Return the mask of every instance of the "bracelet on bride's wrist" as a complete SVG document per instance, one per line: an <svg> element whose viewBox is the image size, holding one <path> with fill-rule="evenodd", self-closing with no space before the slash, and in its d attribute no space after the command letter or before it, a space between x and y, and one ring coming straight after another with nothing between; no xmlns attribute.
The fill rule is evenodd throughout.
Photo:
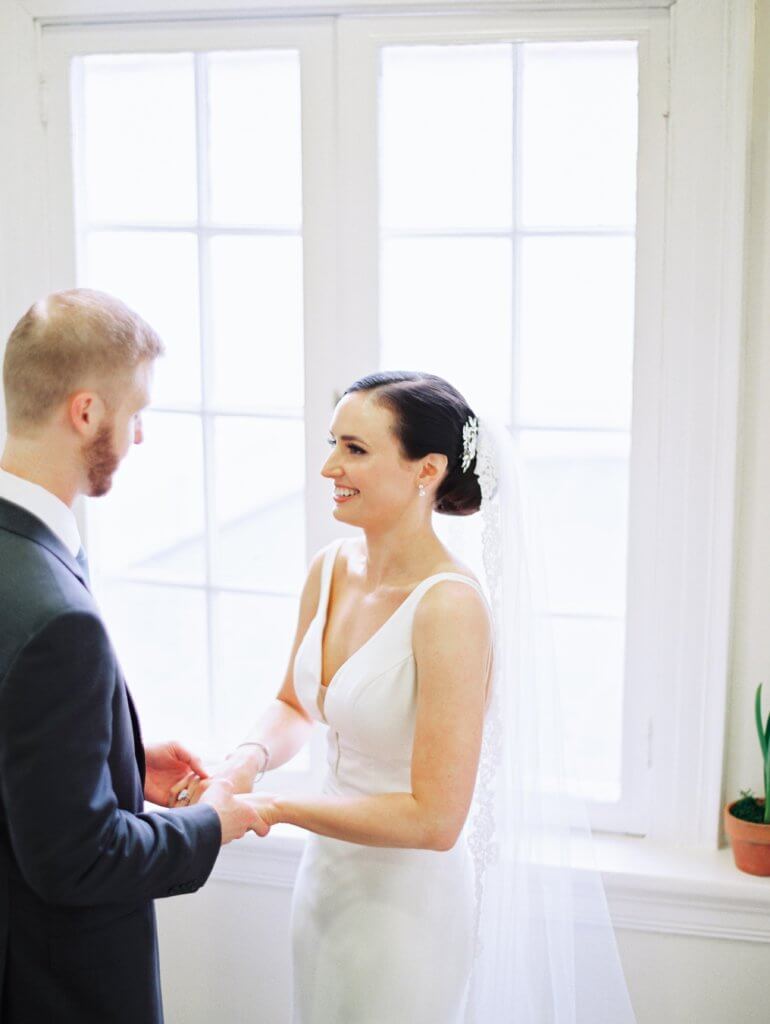
<svg viewBox="0 0 770 1024"><path fill-rule="evenodd" d="M263 751L264 757L263 765L257 776L255 777L254 782L259 782L264 775L268 767L270 758L270 752L268 747L263 743L255 741L246 741L238 745L237 749L246 746L254 746L259 748Z"/></svg>

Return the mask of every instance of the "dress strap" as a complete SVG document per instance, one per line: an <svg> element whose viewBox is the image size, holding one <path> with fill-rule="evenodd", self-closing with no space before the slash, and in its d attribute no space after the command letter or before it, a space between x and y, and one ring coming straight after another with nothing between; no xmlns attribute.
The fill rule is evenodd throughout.
<svg viewBox="0 0 770 1024"><path fill-rule="evenodd" d="M425 593L435 585L440 582L447 580L464 583L470 586L479 593L483 600L488 603L486 597L482 588L477 581L466 575L454 572L443 572L425 578L414 590L410 595L415 606Z"/></svg>
<svg viewBox="0 0 770 1024"><path fill-rule="evenodd" d="M322 565L321 580L318 606L316 614L322 611L326 617L331 584L336 557L345 538L338 538L329 544L324 554Z"/></svg>
<svg viewBox="0 0 770 1024"><path fill-rule="evenodd" d="M415 607L425 593L437 583L447 580L464 583L470 586L479 593L483 600L488 604L486 596L482 588L475 580L464 574L453 572L443 572L425 578L411 592L403 603ZM328 613L328 604L334 567L337 555L345 538L339 538L329 544L325 552L322 567L321 582L318 606L316 616L322 613L325 619Z"/></svg>

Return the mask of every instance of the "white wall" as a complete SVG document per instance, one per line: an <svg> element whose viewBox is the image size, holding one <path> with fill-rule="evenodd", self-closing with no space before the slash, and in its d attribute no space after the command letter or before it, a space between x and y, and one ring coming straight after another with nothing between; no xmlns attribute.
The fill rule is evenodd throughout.
<svg viewBox="0 0 770 1024"><path fill-rule="evenodd" d="M767 1024L767 1003L761 992L763 976L767 971L768 951L765 944L619 930L618 940L633 1004L640 1024ZM183 1018L171 1018L171 1024L175 1024Z"/></svg>
<svg viewBox="0 0 770 1024"><path fill-rule="evenodd" d="M289 914L291 892L290 888L266 886L255 887L227 882L212 881L193 896L162 900L157 903L161 950L161 966L166 1024L208 1024L215 1021L225 1024L289 1024L291 996L290 989Z"/></svg>
<svg viewBox="0 0 770 1024"><path fill-rule="evenodd" d="M160 930L163 991L167 1024L290 1024L290 971L288 930L289 888L256 887L213 881L193 896L160 901L157 905ZM639 1024L766 1024L768 1003L762 989L767 970L768 950L765 944L618 930L618 942Z"/></svg>

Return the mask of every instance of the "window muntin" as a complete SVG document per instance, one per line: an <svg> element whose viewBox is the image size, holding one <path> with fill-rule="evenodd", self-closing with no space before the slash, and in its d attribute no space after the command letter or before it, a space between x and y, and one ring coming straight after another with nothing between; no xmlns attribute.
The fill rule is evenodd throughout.
<svg viewBox="0 0 770 1024"><path fill-rule="evenodd" d="M633 380L638 63L635 43L619 42L383 46L380 52L380 319L382 368L427 369L445 376L461 390L477 412L501 419L517 434L543 516L541 524L549 590L549 609L565 701L564 724L568 739L567 766L577 792L594 801L617 802L621 797L628 504Z"/></svg>
<svg viewBox="0 0 770 1024"><path fill-rule="evenodd" d="M213 753L234 743L273 695L285 669L305 567L302 171L299 51L275 48L249 51L88 56L75 61L73 71L77 145L76 206L79 212L79 283L118 294L158 329L168 349L158 364L153 407L143 418L148 442L131 453L107 497L89 505L89 536L100 594L149 736L183 735L196 747ZM307 767L307 750L294 759L293 768Z"/></svg>

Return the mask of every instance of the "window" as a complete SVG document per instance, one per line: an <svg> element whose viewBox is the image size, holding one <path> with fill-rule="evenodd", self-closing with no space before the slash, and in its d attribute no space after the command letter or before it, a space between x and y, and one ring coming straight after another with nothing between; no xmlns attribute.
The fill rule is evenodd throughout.
<svg viewBox="0 0 770 1024"><path fill-rule="evenodd" d="M121 295L159 329L167 343L142 448L131 453L109 498L90 505L89 540L103 602L148 735L180 734L213 752L233 743L274 693L285 667L307 555L338 533L318 471L335 392L376 366L430 369L449 377L478 409L503 417L520 438L549 514L543 524L553 585L550 609L569 688L570 755L577 787L593 802L594 826L641 833L646 829L648 705L641 681L650 589L642 554L648 539L635 518L633 493L656 484L647 458L657 412L634 370L655 358L654 339L639 326L638 308L656 309L660 301L654 238L663 211L656 208L637 232L636 207L652 206L662 179L661 38L634 23L602 31L536 32L508 18L393 18L264 24L240 31L226 25L117 27L50 41L51 79L71 82L71 106L64 100L51 111L53 149L64 153L74 138L71 231L57 234L62 275ZM318 742L291 766L295 776L323 765Z"/></svg>
<svg viewBox="0 0 770 1024"><path fill-rule="evenodd" d="M621 797L627 540L634 317L638 63L635 42L610 42L419 46L385 46L381 52L381 361L386 368L423 367L459 383L473 407L507 422L519 438L540 505L557 670L562 681L569 775L586 799L616 802Z"/></svg>
<svg viewBox="0 0 770 1024"><path fill-rule="evenodd" d="M299 592L304 574L304 472L302 300L302 200L299 56L295 50L90 56L76 60L73 69L79 165L76 171L80 212L80 283L120 295L159 329L169 353L158 365L153 408L144 418L148 443L131 454L109 497L90 506L90 532L101 598L150 729L184 732L196 745L215 748L233 742L245 720L272 696L293 637Z"/></svg>

